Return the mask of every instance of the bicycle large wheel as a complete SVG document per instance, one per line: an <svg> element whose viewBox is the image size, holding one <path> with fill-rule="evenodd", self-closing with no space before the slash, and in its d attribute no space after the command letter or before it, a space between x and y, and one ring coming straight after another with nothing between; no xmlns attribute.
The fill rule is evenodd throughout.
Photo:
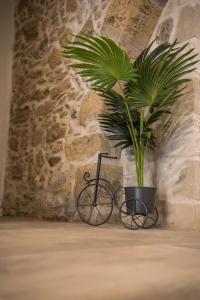
<svg viewBox="0 0 200 300"><path fill-rule="evenodd" d="M100 184L98 186L96 204L94 203L95 183L94 184L90 184L85 187L80 193L78 197L77 204L77 208L79 216L81 220L89 225L96 226L98 226L104 224L110 217L112 213L113 207L113 197L111 191L106 187Z"/></svg>

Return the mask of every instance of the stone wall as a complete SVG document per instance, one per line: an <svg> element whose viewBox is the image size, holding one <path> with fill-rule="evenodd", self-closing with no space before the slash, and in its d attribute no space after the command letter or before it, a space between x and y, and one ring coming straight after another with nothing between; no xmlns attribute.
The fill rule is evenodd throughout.
<svg viewBox="0 0 200 300"><path fill-rule="evenodd" d="M170 227L196 230L200 230L200 186L199 182L200 174L200 101L199 97L200 87L200 63L197 63L197 69L189 76L192 80L188 86L185 95L176 103L172 109L173 112L171 116L162 120L158 126L157 131L157 148L156 152L147 154L145 161L145 185L150 186L154 185L159 189L157 193L161 222ZM157 45L166 41L173 42L176 38L181 44L190 43L186 49L195 48L196 52L200 52L200 0L169 0L160 17L153 34L151 40L156 39ZM133 158L128 151L124 151L122 157L124 168L123 172L124 184L128 185L136 181L135 172L131 162Z"/></svg>
<svg viewBox="0 0 200 300"><path fill-rule="evenodd" d="M174 106L172 115L169 120L165 120L165 123L160 126L162 134L159 139L160 143L160 149L159 149L156 163L157 177L156 183L159 189L158 197L162 202L167 224L171 226L179 227L189 229L200 229L200 157L200 93L200 63L197 63L197 69L191 75L192 80L187 89L185 96ZM166 6L162 14L154 32L153 38L157 36L157 44L168 40L173 41L177 38L180 43L189 43L188 48L194 47L198 54L200 51L200 2L195 0L170 0Z"/></svg>
<svg viewBox="0 0 200 300"><path fill-rule="evenodd" d="M94 173L96 159L98 151L108 151L112 154L116 154L111 144L102 133L96 120L98 113L105 109L100 99L89 90L86 84L75 74L74 70L69 68L69 61L64 60L61 54L62 46L68 41L74 38L71 34L84 33L94 33L106 35L112 38L127 50L132 59L147 45L166 1L154 0L32 0L20 0L16 6L15 11L15 38L13 72L13 84L12 101L10 113L9 147L5 185L5 193L3 208L5 215L27 215L47 218L71 220L77 218L74 215L75 199L83 183L81 177L85 171L89 170ZM103 166L105 176L119 185L122 180L122 169L120 159L117 163L107 161ZM121 156L118 150L117 155Z"/></svg>

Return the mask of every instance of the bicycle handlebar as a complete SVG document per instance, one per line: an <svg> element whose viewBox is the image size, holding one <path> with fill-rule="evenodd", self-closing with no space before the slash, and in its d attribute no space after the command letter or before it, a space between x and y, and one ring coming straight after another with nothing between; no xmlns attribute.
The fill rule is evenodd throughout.
<svg viewBox="0 0 200 300"><path fill-rule="evenodd" d="M114 159L118 159L118 157L115 157L109 156L108 152L104 153L99 153L99 156L106 158Z"/></svg>

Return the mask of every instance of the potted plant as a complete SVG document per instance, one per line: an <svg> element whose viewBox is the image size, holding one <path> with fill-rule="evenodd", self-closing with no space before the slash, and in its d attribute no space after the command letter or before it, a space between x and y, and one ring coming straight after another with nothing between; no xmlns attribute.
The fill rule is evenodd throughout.
<svg viewBox="0 0 200 300"><path fill-rule="evenodd" d="M137 187L134 186L125 188L125 194L128 199L142 200L151 213L155 208L155 187L144 187L144 157L147 148L155 149L156 143L156 129L155 125L158 120L162 120L163 114L170 114L172 105L180 99L184 92L185 85L190 79L184 77L195 69L196 58L197 54L194 54L194 49L186 50L188 44L180 45L176 41L172 43L166 42L154 48L154 41L141 53L132 64L127 54L112 40L106 37L101 36L95 37L93 36L83 35L77 37L74 42L69 43L64 49L63 54L66 58L80 61L72 64L71 67L80 69L78 73L82 77L86 78L90 85L90 88L94 90L100 95L107 106L107 111L99 116L101 126L106 133L109 139L116 142L115 147L121 147L122 149L132 146L134 151L137 180ZM139 205L135 209L141 212L144 208Z"/></svg>

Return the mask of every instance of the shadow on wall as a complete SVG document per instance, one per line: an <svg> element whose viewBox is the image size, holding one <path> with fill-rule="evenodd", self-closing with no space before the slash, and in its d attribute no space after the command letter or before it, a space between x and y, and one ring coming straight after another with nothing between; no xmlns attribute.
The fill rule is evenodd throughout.
<svg viewBox="0 0 200 300"><path fill-rule="evenodd" d="M158 192L157 194L160 210L163 216L163 221L164 225L168 215L169 211L168 206L172 203L178 201L190 200L190 195L186 193L187 185L187 165L189 157L195 156L195 144L198 142L194 139L193 128L193 115L191 114L179 115L178 117L172 113L163 123L158 126L158 130L164 134L160 135L158 140L159 146L159 152L155 161L155 183L158 188Z"/></svg>

